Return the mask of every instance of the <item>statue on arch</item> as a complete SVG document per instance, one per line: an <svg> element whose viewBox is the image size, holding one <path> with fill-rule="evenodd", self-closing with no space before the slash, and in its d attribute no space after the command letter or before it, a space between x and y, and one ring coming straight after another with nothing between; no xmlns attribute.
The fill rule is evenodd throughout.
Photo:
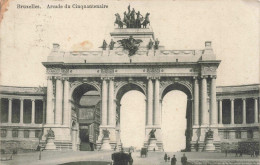
<svg viewBox="0 0 260 165"><path fill-rule="evenodd" d="M105 40L103 40L103 43L101 47L103 50L106 50L107 46L107 44Z"/></svg>
<svg viewBox="0 0 260 165"><path fill-rule="evenodd" d="M155 135L156 129L152 129L149 134L149 138L156 138Z"/></svg>
<svg viewBox="0 0 260 165"><path fill-rule="evenodd" d="M116 17L116 19L114 23L115 24L119 25L118 26L118 28L123 28L123 21L122 23L121 18L119 14L117 12L115 15Z"/></svg>
<svg viewBox="0 0 260 165"><path fill-rule="evenodd" d="M114 48L114 46L116 42L112 41L114 40L112 38L109 45L110 50L113 50Z"/></svg>
<svg viewBox="0 0 260 165"><path fill-rule="evenodd" d="M149 23L150 26L150 21L149 17L150 13L146 13L146 15L144 21L142 22L143 28L146 28Z"/></svg>
<svg viewBox="0 0 260 165"><path fill-rule="evenodd" d="M158 37L155 41L154 49L156 50L159 49L159 45L160 41L159 42Z"/></svg>
<svg viewBox="0 0 260 165"><path fill-rule="evenodd" d="M118 41L123 48L124 49L129 51L129 55L128 53L129 56L133 56L137 51L139 47L141 42L143 41L139 39L135 39L131 36L127 39L123 39Z"/></svg>
<svg viewBox="0 0 260 165"><path fill-rule="evenodd" d="M151 38L150 40L147 47L148 47L149 50L152 49L153 45L153 42Z"/></svg>

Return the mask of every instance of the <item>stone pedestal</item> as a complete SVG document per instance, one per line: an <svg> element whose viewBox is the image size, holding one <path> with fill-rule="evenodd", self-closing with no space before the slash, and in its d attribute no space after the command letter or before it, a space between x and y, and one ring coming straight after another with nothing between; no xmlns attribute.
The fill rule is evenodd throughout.
<svg viewBox="0 0 260 165"><path fill-rule="evenodd" d="M108 138L103 138L103 144L101 146L101 150L103 151L107 150L111 150L111 146L109 142L110 142L110 139Z"/></svg>
<svg viewBox="0 0 260 165"><path fill-rule="evenodd" d="M148 151L155 151L153 150L158 151L157 140L156 138L150 138L149 140Z"/></svg>
<svg viewBox="0 0 260 165"><path fill-rule="evenodd" d="M54 143L54 137L48 137L47 139L47 143L45 147L45 150L56 150L56 145Z"/></svg>
<svg viewBox="0 0 260 165"><path fill-rule="evenodd" d="M209 152L214 152L215 150L215 145L213 143L213 137L211 138L208 137L206 140L206 143L204 151Z"/></svg>

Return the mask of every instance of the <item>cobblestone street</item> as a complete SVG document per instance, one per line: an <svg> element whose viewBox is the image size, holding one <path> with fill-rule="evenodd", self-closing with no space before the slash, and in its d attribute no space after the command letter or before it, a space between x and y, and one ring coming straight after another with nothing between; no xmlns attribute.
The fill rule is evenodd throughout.
<svg viewBox="0 0 260 165"><path fill-rule="evenodd" d="M104 161L111 162L111 156L112 152L93 152L83 151L79 152L67 151L43 151L41 156L41 160L39 160L39 152L19 154L14 156L13 160L7 161L1 161L1 165L34 165L32 164L39 165L47 165L45 164L51 165L60 164L69 162L90 161ZM243 157L237 157L233 154L229 154L228 157L225 157L224 153L200 153L188 152L190 153L185 153L189 160L196 161L206 160L217 161L230 161L237 160L245 162L251 162L252 159L255 163L260 159L256 158L252 158L248 155L244 155ZM140 158L140 153L135 151L132 155L134 161L133 165L170 165L170 162L164 162L163 158L164 154L163 152L152 152L148 153L148 158ZM175 154L177 159L177 165L181 165L180 160L183 153L177 152L170 152L166 154L168 154L172 157L173 154Z"/></svg>

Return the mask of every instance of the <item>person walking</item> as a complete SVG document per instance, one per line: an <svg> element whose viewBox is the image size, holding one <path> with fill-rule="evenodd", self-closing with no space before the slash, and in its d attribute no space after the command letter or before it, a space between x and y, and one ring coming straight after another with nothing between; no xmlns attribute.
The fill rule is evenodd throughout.
<svg viewBox="0 0 260 165"><path fill-rule="evenodd" d="M171 159L171 165L176 165L177 160L174 154L173 157Z"/></svg>
<svg viewBox="0 0 260 165"><path fill-rule="evenodd" d="M133 159L131 155L131 151L129 154L129 165L133 165Z"/></svg>
<svg viewBox="0 0 260 165"><path fill-rule="evenodd" d="M182 165L187 165L187 158L184 153L183 156L181 159L181 161Z"/></svg>
<svg viewBox="0 0 260 165"><path fill-rule="evenodd" d="M167 154L165 152L164 158L165 162L167 162L167 158L168 158Z"/></svg>

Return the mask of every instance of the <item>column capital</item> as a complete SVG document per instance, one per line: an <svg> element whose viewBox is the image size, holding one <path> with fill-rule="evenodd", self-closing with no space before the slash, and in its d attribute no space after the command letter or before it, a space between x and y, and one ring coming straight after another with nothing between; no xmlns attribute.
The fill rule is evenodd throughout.
<svg viewBox="0 0 260 165"><path fill-rule="evenodd" d="M201 79L205 79L208 78L208 75L204 75L200 76Z"/></svg>
<svg viewBox="0 0 260 165"><path fill-rule="evenodd" d="M36 99L31 99L32 102L35 102Z"/></svg>
<svg viewBox="0 0 260 165"><path fill-rule="evenodd" d="M148 81L149 79L153 80L157 80L155 79L159 80L160 78L160 76L147 76Z"/></svg>
<svg viewBox="0 0 260 165"><path fill-rule="evenodd" d="M105 81L109 80L109 77L101 77L101 80Z"/></svg>
<svg viewBox="0 0 260 165"><path fill-rule="evenodd" d="M14 99L12 98L8 98L9 101L12 101Z"/></svg>
<svg viewBox="0 0 260 165"><path fill-rule="evenodd" d="M218 77L215 75L210 75L210 78L215 79Z"/></svg>
<svg viewBox="0 0 260 165"><path fill-rule="evenodd" d="M20 101L24 101L25 99L24 98L20 98Z"/></svg>
<svg viewBox="0 0 260 165"><path fill-rule="evenodd" d="M54 78L51 76L47 76L47 80L52 80Z"/></svg>
<svg viewBox="0 0 260 165"><path fill-rule="evenodd" d="M112 81L116 78L112 77L109 77L107 79L110 81Z"/></svg>
<svg viewBox="0 0 260 165"><path fill-rule="evenodd" d="M254 100L258 100L258 97L253 97Z"/></svg>
<svg viewBox="0 0 260 165"><path fill-rule="evenodd" d="M198 76L193 76L194 81L195 80L198 80Z"/></svg>
<svg viewBox="0 0 260 165"><path fill-rule="evenodd" d="M235 98L231 98L228 100L233 101L235 100Z"/></svg>
<svg viewBox="0 0 260 165"><path fill-rule="evenodd" d="M55 76L54 79L58 80L62 80L62 77L60 76Z"/></svg>
<svg viewBox="0 0 260 165"><path fill-rule="evenodd" d="M63 77L62 80L67 81L69 81L69 77Z"/></svg>
<svg viewBox="0 0 260 165"><path fill-rule="evenodd" d="M246 101L247 98L242 98L243 101Z"/></svg>

